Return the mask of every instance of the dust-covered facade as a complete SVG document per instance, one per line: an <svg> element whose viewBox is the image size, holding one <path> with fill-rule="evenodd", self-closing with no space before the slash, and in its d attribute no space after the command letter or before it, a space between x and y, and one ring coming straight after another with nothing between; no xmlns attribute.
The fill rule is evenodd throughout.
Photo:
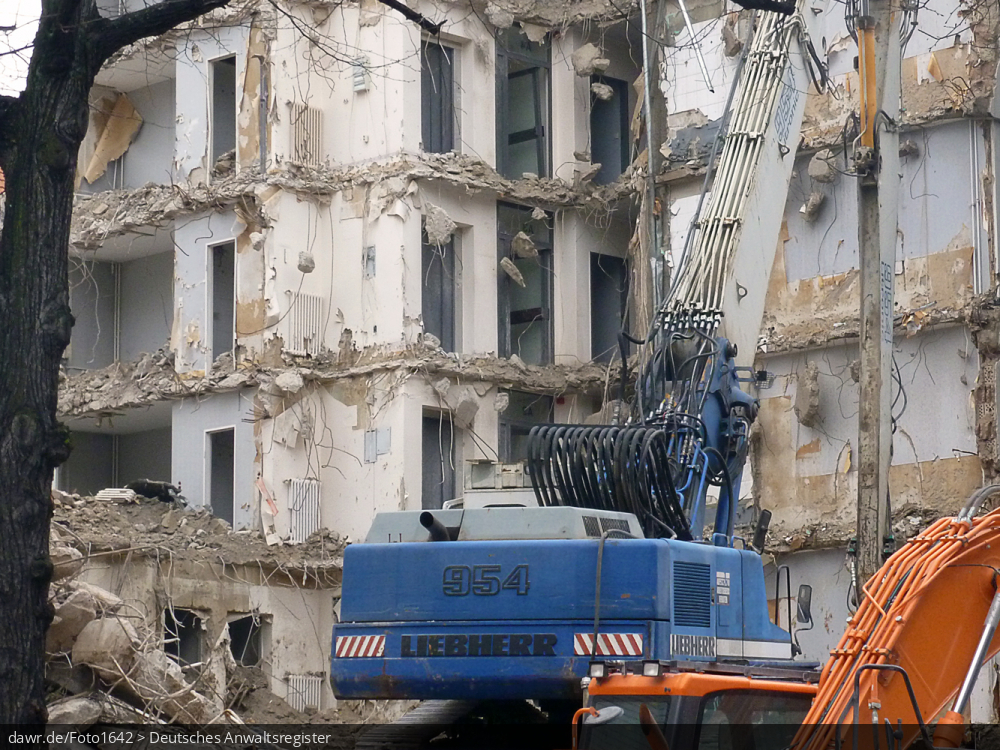
<svg viewBox="0 0 1000 750"><path fill-rule="evenodd" d="M379 510L435 508L461 495L474 462L517 463L533 423L608 421L614 409L621 323L643 336L676 250L685 241L745 34L747 16L725 0L690 1L694 38L670 1L652 33L664 43L651 78L657 202L647 202L641 18L637 2L504 0L412 3L413 19L374 1L282 0L276 3L238 2L188 27L125 51L105 67L92 94L91 127L79 157L78 194L70 252L74 329L60 394L60 411L74 433L74 453L56 477L59 489L89 494L146 477L178 485L187 502L276 544L303 542L322 528L360 540ZM997 249L995 114L997 11L984 2L931 0L905 48L896 302L897 422L890 487L900 533L954 508L996 471ZM800 576L842 576L814 605L823 626L801 636L807 655L820 660L840 634L848 576L841 573L857 495L858 208L843 148L857 96L856 52L839 3L806 0L806 12L822 15L825 34L814 41L831 79L826 93L810 90L790 189L769 286L747 291L767 298L756 365L775 375L761 391L746 506L774 510L772 550ZM323 674L330 648L318 645L274 658L267 669L277 694L289 675ZM645 235L643 216L655 211L661 240ZM324 680L315 709L333 703ZM275 623L287 614L256 604ZM711 86L697 63L703 52Z"/></svg>

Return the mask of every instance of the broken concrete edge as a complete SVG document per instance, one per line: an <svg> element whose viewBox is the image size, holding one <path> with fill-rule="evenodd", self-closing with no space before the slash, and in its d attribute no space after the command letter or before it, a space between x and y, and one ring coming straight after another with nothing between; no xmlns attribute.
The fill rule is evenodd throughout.
<svg viewBox="0 0 1000 750"><path fill-rule="evenodd" d="M848 521L833 520L797 526L782 522L772 522L765 547L765 553L775 555L833 549L842 549L846 552L850 539L855 536L855 523ZM897 549L910 539L923 531L936 520L958 514L963 501L957 499L954 509L931 508L909 503L893 511L892 527ZM753 534L753 527L746 525L737 527L737 534L750 539Z"/></svg>
<svg viewBox="0 0 1000 750"><path fill-rule="evenodd" d="M174 218L235 205L241 201L259 203L270 189L283 189L310 200L328 201L336 193L401 177L410 180L438 180L473 192L486 191L495 193L497 198L536 204L548 208L583 208L608 211L621 199L637 194L630 170L609 185L599 186L584 182L575 187L562 179L531 177L515 181L502 177L484 161L468 155L452 153L444 154L402 153L389 158L342 167L310 167L287 162L266 172L244 169L211 184L148 185L134 190L108 191L91 195L76 195L70 244L79 250L97 250L108 237L125 234L140 227L161 226Z"/></svg>
<svg viewBox="0 0 1000 750"><path fill-rule="evenodd" d="M846 316L839 320L823 321L822 325L795 327L801 329L775 327L762 336L758 346L757 357L764 359L772 357L854 343L859 337L860 323L856 317ZM924 310L920 330L929 330L969 323L978 304L975 300L959 308L937 309L931 308ZM912 311L897 311L893 335L905 337L909 335L905 322Z"/></svg>
<svg viewBox="0 0 1000 750"><path fill-rule="evenodd" d="M252 557L253 549L248 549L246 556L236 559L224 552L219 552L215 561L206 561L193 554L189 556L183 551L152 543L133 545L103 541L91 541L83 534L80 539L86 543L85 560L92 558L100 559L102 563L130 563L138 560L155 562L168 569L181 562L195 564L204 569L205 576L217 577L232 581L255 583L255 578L263 578L268 586L299 589L339 589L342 584L343 555L328 559L316 558L308 561L264 559ZM280 557L282 549L294 551L294 547L268 547L273 556Z"/></svg>
<svg viewBox="0 0 1000 750"><path fill-rule="evenodd" d="M249 362L230 370L216 370L194 376L176 373L167 358L138 382L134 374L141 363L115 363L103 369L68 375L60 382L59 416L63 418L108 417L118 410L148 405L155 402L232 391L268 384L294 366L303 379L320 385L390 371L406 371L431 377L448 377L467 382L480 381L501 387L555 395L571 392L590 394L602 393L609 377L613 380L617 377L617 368L597 364L536 366L488 355L452 355L414 347L406 350L350 351L345 359L323 354L319 359L295 358L275 368Z"/></svg>
<svg viewBox="0 0 1000 750"><path fill-rule="evenodd" d="M260 0L230 0L226 5L208 12L191 21L178 25L160 36L146 37L119 49L106 60L101 70L110 70L116 65L132 60L145 60L149 55L174 51L176 42L187 37L193 30L209 31L239 24L249 19L271 12L269 4Z"/></svg>
<svg viewBox="0 0 1000 750"><path fill-rule="evenodd" d="M573 2L553 2L549 0L473 0L479 16L497 28L504 28L514 21L542 27L547 31L564 29L570 26L586 23L620 23L624 17L633 15L639 8L639 0L577 0ZM231 0L227 5L209 12L190 22L180 25L160 36L144 38L119 50L104 64L105 71L122 62L143 58L149 54L172 50L176 42L195 30L209 30L238 24L252 19L257 25L265 25L268 20L277 20L278 11L263 0ZM355 0L286 0L287 5L332 11L361 3ZM466 6L467 2L447 0L442 4L448 6ZM506 25L496 22L507 21ZM379 6L385 12L389 10Z"/></svg>
<svg viewBox="0 0 1000 750"><path fill-rule="evenodd" d="M205 508L187 508L181 505L144 498L136 502L124 503L52 490L53 515L49 556L68 546L75 550L83 564L76 572L95 565L136 564L143 562L167 575L184 574L208 580L224 580L252 585L271 585L289 588L335 590L340 588L344 549L350 541L328 529L320 529L301 544L269 544L259 530L235 531ZM58 592L87 585L72 577L53 583L51 591ZM101 610L116 612L122 601L114 599L100 602Z"/></svg>

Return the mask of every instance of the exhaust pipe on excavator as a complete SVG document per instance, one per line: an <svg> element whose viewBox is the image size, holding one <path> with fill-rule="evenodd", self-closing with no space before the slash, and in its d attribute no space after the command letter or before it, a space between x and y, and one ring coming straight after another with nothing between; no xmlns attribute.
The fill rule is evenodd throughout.
<svg viewBox="0 0 1000 750"><path fill-rule="evenodd" d="M451 536L447 528L429 511L425 511L420 514L419 519L420 524L429 531L430 541L451 541Z"/></svg>

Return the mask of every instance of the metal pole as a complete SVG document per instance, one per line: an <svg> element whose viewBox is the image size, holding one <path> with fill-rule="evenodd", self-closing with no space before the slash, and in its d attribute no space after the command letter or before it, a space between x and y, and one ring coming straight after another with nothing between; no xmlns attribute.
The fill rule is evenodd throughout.
<svg viewBox="0 0 1000 750"><path fill-rule="evenodd" d="M685 23L688 32L705 82L707 87L710 92L714 93L714 89L704 57L700 45L696 39L692 21L689 14L684 0L677 0L681 10Z"/></svg>
<svg viewBox="0 0 1000 750"><path fill-rule="evenodd" d="M658 144L654 146L653 138L651 88L651 67L654 63L655 52L651 49L649 30L647 0L640 0L641 16L642 44L644 62L643 71L644 95L643 99L647 148L647 175L645 199L646 229L649 238L648 257L651 267L653 280L654 314L660 303L661 284L656 271L661 260L657 238L657 224L655 212L655 195L654 150L659 148Z"/></svg>
<svg viewBox="0 0 1000 750"><path fill-rule="evenodd" d="M893 301L899 171L898 135L892 123L898 119L899 105L900 34L898 24L892 22L892 5L899 0L866 0L857 21L859 51L862 133L855 145L854 168L858 175L859 243L861 282L859 450L859 482L857 506L857 586L861 586L881 568L886 535L891 527L888 515L888 477L891 453L891 377L893 334Z"/></svg>
<svg viewBox="0 0 1000 750"><path fill-rule="evenodd" d="M960 714L964 712L979 673L983 664L985 655L993 638L1000 620L1000 589L995 594L986 618L985 626L971 663L970 668L954 702L953 711Z"/></svg>

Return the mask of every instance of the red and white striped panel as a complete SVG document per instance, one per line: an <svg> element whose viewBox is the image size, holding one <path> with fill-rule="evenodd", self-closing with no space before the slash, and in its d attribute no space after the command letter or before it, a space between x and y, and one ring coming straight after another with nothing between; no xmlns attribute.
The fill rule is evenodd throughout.
<svg viewBox="0 0 1000 750"><path fill-rule="evenodd" d="M598 635L597 656L620 656L643 657L643 636L639 634L610 634L602 633ZM592 655L593 639L593 634L576 633L574 640L574 656L588 656Z"/></svg>
<svg viewBox="0 0 1000 750"><path fill-rule="evenodd" d="M380 657L384 655L385 635L370 635L368 636L338 636L336 640L336 657Z"/></svg>

